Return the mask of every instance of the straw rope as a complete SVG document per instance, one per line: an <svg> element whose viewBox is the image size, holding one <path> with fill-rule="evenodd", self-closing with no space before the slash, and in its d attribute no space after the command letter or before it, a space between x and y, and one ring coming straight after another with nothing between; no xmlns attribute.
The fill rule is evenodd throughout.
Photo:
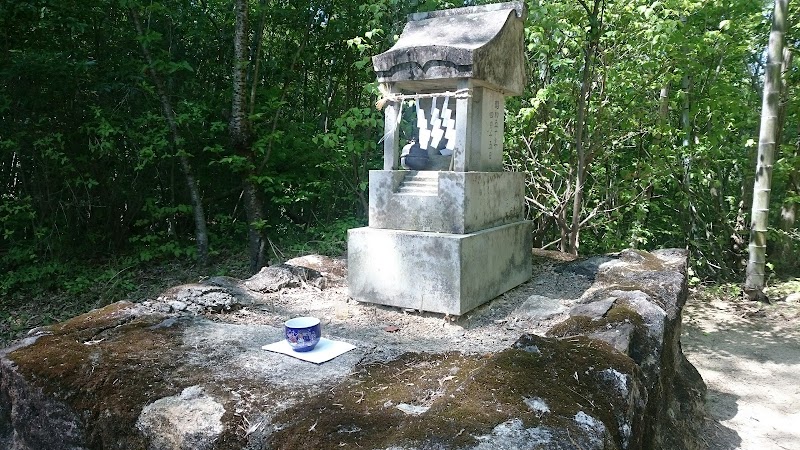
<svg viewBox="0 0 800 450"><path fill-rule="evenodd" d="M471 98L472 89L465 88L454 91L449 91L433 93L421 94L417 93L413 94L407 94L391 93L383 84L379 86L382 96L376 103L376 107L378 110L382 110L388 102L401 102L405 100L416 100L424 98L454 97L458 99L461 98Z"/></svg>

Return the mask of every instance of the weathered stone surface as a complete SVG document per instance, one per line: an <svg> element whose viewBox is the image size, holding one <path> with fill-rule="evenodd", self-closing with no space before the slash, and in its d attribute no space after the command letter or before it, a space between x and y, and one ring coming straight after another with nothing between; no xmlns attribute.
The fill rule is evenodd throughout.
<svg viewBox="0 0 800 450"><path fill-rule="evenodd" d="M285 425L272 436L277 448L324 448L350 445L374 449L491 448L606 449L639 448L645 400L635 364L603 343L584 338L559 341L525 334L510 348L489 357L480 356L408 354L390 363L369 365L338 386L288 410L275 419ZM330 414L320 414L332 405L341 405ZM546 376L531 378L538 373Z"/></svg>
<svg viewBox="0 0 800 450"><path fill-rule="evenodd" d="M647 448L704 449L697 437L704 412L705 386L698 372L685 358L680 348L681 320L680 313L688 297L687 278L687 265L688 251L669 249L650 253L636 250L625 250L615 259L602 263L598 267L595 284L571 311L571 318L551 329L550 334L556 336L587 335L604 340L633 358L641 369L644 382L650 397L646 413L655 419L647 425L647 433L653 440Z"/></svg>
<svg viewBox="0 0 800 450"><path fill-rule="evenodd" d="M561 313L566 309L558 299L553 299L549 297L538 295L532 295L521 305L513 313L515 317L527 319L542 320L547 320Z"/></svg>
<svg viewBox="0 0 800 450"><path fill-rule="evenodd" d="M688 297L686 293L687 286L686 271L686 252L682 260L678 255L680 251L672 249L668 250L658 250L651 253L628 249L620 253L617 259L602 264L597 276L598 282L623 290L642 290L665 311L671 320L675 320L680 310Z"/></svg>
<svg viewBox="0 0 800 450"><path fill-rule="evenodd" d="M603 299L586 303L582 303L572 308L570 312L571 316L585 316L590 318L593 320L598 320L604 318L615 303L617 299L614 297L608 297Z"/></svg>
<svg viewBox="0 0 800 450"><path fill-rule="evenodd" d="M176 311L185 311L197 314L208 312L227 312L240 307L244 304L249 304L253 302L246 296L242 295L237 296L225 288L217 286L198 284L186 284L172 289L158 298L157 301L163 303L165 307L163 312Z"/></svg>
<svg viewBox="0 0 800 450"><path fill-rule="evenodd" d="M516 95L522 94L525 81L525 69L523 39L523 23L526 11L522 2L505 3L428 12L409 16L409 20L396 44L389 50L372 58L374 67L380 82L395 82L402 88L407 83L412 87L426 86L432 88L454 88L456 79L471 78L495 90Z"/></svg>
<svg viewBox="0 0 800 450"><path fill-rule="evenodd" d="M0 404L0 430L9 430L3 438L13 450L67 449L164 449L209 448L219 449L264 448L263 438L270 429L269 417L304 396L307 389L329 387L350 373L363 354L351 352L315 370L309 370L308 363L261 350L261 345L282 339L282 328L272 326L220 324L196 315L164 314L138 305L122 302L91 312L45 330L0 355L0 392L10 400ZM249 419L264 426L247 434L241 431Z"/></svg>
<svg viewBox="0 0 800 450"><path fill-rule="evenodd" d="M194 314L221 313L234 311L244 307L253 305L261 301L261 294L267 294L307 284L318 289L324 289L329 286L343 284L346 273L346 261L317 255L308 255L301 258L296 258L281 265L265 267L255 275L245 280L239 280L228 277L211 277L199 283L181 285L169 289L163 293L154 301L145 302L144 306L164 314L185 312Z"/></svg>
<svg viewBox="0 0 800 450"><path fill-rule="evenodd" d="M135 425L150 442L149 446L150 450L166 450L170 449L193 450L203 450L212 448L215 442L223 432L222 417L225 411L224 407L210 396L205 393L203 388L199 386L192 386L183 390L180 395L162 398L144 407Z"/></svg>
<svg viewBox="0 0 800 450"><path fill-rule="evenodd" d="M432 195L408 195L398 191L404 175L414 173L407 171L370 171L369 196L369 227L376 228L430 232L465 234L489 228L521 221L524 217L524 174L509 172L434 172L436 187Z"/></svg>
<svg viewBox="0 0 800 450"><path fill-rule="evenodd" d="M265 267L260 270L257 274L244 281L244 286L250 290L263 293L276 292L282 289L299 286L305 282L313 281L320 278L321 274L316 270L302 266L298 266L286 264L281 265Z"/></svg>
<svg viewBox="0 0 800 450"><path fill-rule="evenodd" d="M521 221L468 234L450 234L381 229L367 227L348 230L348 282L351 296L360 301L405 308L456 315L462 315L531 278L531 254L526 249L530 247L531 233L531 222Z"/></svg>
<svg viewBox="0 0 800 450"><path fill-rule="evenodd" d="M345 258L336 258L323 255L314 254L293 258L284 263L289 266L302 267L309 269L314 270L324 277L346 278L347 272L347 263Z"/></svg>
<svg viewBox="0 0 800 450"><path fill-rule="evenodd" d="M205 316L178 309L158 310L159 301L143 305L120 302L35 332L32 336L0 352L0 447L14 450L65 449L268 449L357 447L375 449L697 449L704 385L680 352L680 308L685 300L685 267L668 254L622 254L617 261L599 268L597 280L573 308L561 308L542 294L499 298L456 323L440 320L428 335L405 334L411 317L401 311L382 311L382 316L401 326L389 334L378 321L350 323L373 308L347 303L349 322L321 313L325 335L354 343L358 348L320 366L261 350L262 345L281 339L283 317L307 313L312 302L293 310L291 301L270 308L278 310L254 322L257 311L214 312ZM573 316L550 331L551 338L526 333L527 323L546 317L563 317L567 310ZM218 322L227 315L249 318L247 323ZM229 279L216 282L246 291L241 282ZM674 298L653 298L650 293L677 293ZM676 316L667 314L673 302Z"/></svg>
<svg viewBox="0 0 800 450"><path fill-rule="evenodd" d="M566 271L589 278L590 280L594 280L601 265L615 259L607 256L594 256L586 259L577 261L570 264L560 266L558 270Z"/></svg>

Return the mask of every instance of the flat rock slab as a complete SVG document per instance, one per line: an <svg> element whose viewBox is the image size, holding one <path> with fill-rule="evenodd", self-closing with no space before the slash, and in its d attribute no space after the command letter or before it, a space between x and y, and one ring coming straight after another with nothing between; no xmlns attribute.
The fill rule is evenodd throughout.
<svg viewBox="0 0 800 450"><path fill-rule="evenodd" d="M246 282L229 279L213 282L215 298L225 298L229 309L180 309L169 305L186 289L175 288L156 300L139 304L120 302L40 330L0 353L0 449L184 449L357 448L404 449L483 448L614 449L654 448L666 439L651 433L683 435L680 446L659 448L691 448L696 439L690 422L698 418L692 406L703 389L702 380L687 377L678 341L681 309L685 295L685 264L657 254L622 253L607 267L621 273L616 279L599 266L596 283L551 261L540 261L532 281L460 318L355 303L345 296L346 286L324 290L306 283L271 294L248 289ZM281 322L295 315L314 315L322 319L324 336L356 344L356 349L320 366L261 349L262 345L282 339ZM667 431L653 423L671 415L673 428ZM658 286L632 286L640 280L656 280ZM650 267L641 266L640 258L649 258ZM653 300L647 292L666 295Z"/></svg>

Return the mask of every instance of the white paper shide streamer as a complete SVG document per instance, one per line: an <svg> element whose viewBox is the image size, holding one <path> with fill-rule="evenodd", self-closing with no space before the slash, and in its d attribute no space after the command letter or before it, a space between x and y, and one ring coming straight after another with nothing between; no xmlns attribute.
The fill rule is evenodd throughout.
<svg viewBox="0 0 800 450"><path fill-rule="evenodd" d="M419 145L422 150L427 149L430 143L431 135L431 131L428 127L428 121L425 116L425 110L421 107L419 99L416 99L415 101L417 116L417 126L419 130Z"/></svg>
<svg viewBox="0 0 800 450"><path fill-rule="evenodd" d="M445 148L440 151L444 155L452 155L455 145L456 136L455 125L455 121L452 117L453 112L449 107L449 103L450 97L448 96L444 98L444 102L441 113L442 125L446 131L443 137L447 140Z"/></svg>
<svg viewBox="0 0 800 450"><path fill-rule="evenodd" d="M382 97L376 102L376 106L379 110L384 108L387 103L400 102L395 127L399 126L402 115L404 100L414 100L417 118L416 123L419 148L425 150L432 148L437 149L442 155L451 156L455 148L456 135L454 115L454 110L450 108L449 104L451 97L458 99L471 97L471 89L460 89L454 92L448 91L439 93L419 94L408 94L392 93L387 85L381 84L379 87ZM426 116L426 112L420 103L420 99L426 99L431 98L430 120ZM380 142L384 140L392 133L396 132L396 128L384 134ZM408 145L403 148L401 155L406 155L412 145ZM438 100L441 96L444 100L442 107L438 108ZM442 139L446 140L445 145L440 149Z"/></svg>
<svg viewBox="0 0 800 450"><path fill-rule="evenodd" d="M431 141L430 146L435 149L438 149L440 143L444 135L444 131L442 128L442 123L441 112L437 106L437 99L435 96L432 100L431 115L431 119L430 123L431 127Z"/></svg>

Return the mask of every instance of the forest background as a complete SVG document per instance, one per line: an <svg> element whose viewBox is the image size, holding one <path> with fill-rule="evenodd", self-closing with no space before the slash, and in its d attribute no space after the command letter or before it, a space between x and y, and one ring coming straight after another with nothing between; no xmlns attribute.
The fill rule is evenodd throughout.
<svg viewBox="0 0 800 450"><path fill-rule="evenodd" d="M243 275L301 253L343 254L347 229L366 224L368 170L382 166L383 115L373 106L379 95L370 57L389 48L401 32L409 13L464 5L438 0L149 0L0 0L0 260L0 329L5 336L137 293L143 283L203 275ZM765 58L773 3L753 0L529 0L525 32L528 78L526 93L506 102L505 162L509 169L526 172L526 217L534 222L534 246L586 255L636 248L680 247L691 250L691 282L744 280ZM799 275L800 231L796 219L800 196L800 111L795 101L800 74L791 64L797 47L796 27L787 30L780 115L781 132L772 179L768 263L773 278ZM798 23L799 9L790 4L789 24Z"/></svg>

